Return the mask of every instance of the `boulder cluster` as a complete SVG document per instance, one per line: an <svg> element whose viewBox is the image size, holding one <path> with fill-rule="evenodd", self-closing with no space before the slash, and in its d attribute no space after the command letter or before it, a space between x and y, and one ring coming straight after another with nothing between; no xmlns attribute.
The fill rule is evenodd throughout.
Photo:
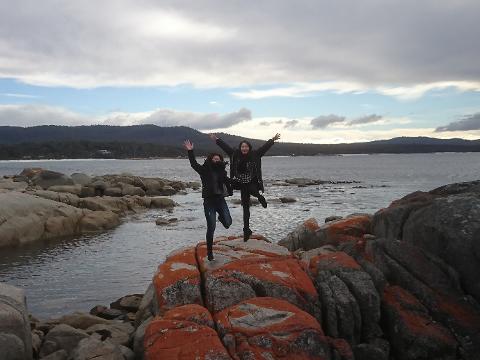
<svg viewBox="0 0 480 360"><path fill-rule="evenodd" d="M158 268L145 294L135 298L135 307L118 314L116 306L93 308L90 317L66 316L53 327L37 324L33 328L43 333L39 345L35 334L31 339L25 325L25 314L18 317L14 333L1 325L5 321L0 311L0 343L18 346L28 358L30 349L47 359L199 359L222 360L232 359L411 360L415 359L476 360L480 351L480 297L478 291L480 267L480 181L445 186L431 191L411 194L372 215L354 214L344 218L330 217L321 227L315 219L308 219L277 245L258 235L245 242L239 237L218 237L214 243L215 261L208 261L205 242L172 252ZM91 319L103 319L110 316L106 323L96 323ZM53 357L60 352L63 357Z"/></svg>
<svg viewBox="0 0 480 360"><path fill-rule="evenodd" d="M129 213L151 208L162 208L171 209L176 205L174 201L166 196L184 192L187 187L198 189L199 183L187 183L157 178L148 178L130 175L106 175L94 177L78 173L69 176L56 172L37 168L33 169L24 169L20 175L7 176L0 180L0 247L17 245L29 242L110 229L118 225L122 216Z"/></svg>

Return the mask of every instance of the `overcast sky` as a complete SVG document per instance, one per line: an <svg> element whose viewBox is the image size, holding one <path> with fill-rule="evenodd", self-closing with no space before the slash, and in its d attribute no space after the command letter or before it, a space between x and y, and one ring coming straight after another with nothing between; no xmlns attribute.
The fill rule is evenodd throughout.
<svg viewBox="0 0 480 360"><path fill-rule="evenodd" d="M475 0L405 0L269 1L193 1L113 0L91 1L16 0L0 2L0 125L31 126L45 124L112 124L124 125L151 123L164 126L185 125L209 132L221 131L259 138L267 138L280 131L284 140L307 142L350 142L405 136L419 136L480 138L480 45L480 2Z"/></svg>

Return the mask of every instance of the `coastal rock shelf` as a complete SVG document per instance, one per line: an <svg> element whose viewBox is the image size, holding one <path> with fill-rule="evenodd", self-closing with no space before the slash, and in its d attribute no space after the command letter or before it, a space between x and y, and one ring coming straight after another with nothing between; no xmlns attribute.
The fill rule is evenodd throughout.
<svg viewBox="0 0 480 360"><path fill-rule="evenodd" d="M34 355L58 354L59 358L86 359L226 359L411 360L415 359L476 360L480 351L480 299L475 278L480 272L479 252L480 232L480 181L450 185L424 193L412 193L373 215L353 214L344 218L330 217L321 227L315 219L308 219L277 245L257 234L245 243L241 237L217 237L214 243L215 261L208 262L205 242L172 252L158 268L145 294L126 297L111 304L111 309L99 306L91 310L99 316L77 314L66 316L49 325L36 322L33 332ZM6 344L24 349L30 341L25 333L25 311L22 307L15 334L0 327L0 338ZM0 325L6 315L0 311ZM19 341L8 343L15 335Z"/></svg>
<svg viewBox="0 0 480 360"><path fill-rule="evenodd" d="M147 178L130 175L105 175L92 178L84 174L77 173L70 176L55 172L38 168L23 170L21 174L0 179L0 247L13 246L35 241L107 230L119 225L121 217L129 213L151 208L171 209L176 205L174 201L166 196L176 194L188 188L198 189L199 183L186 183L157 178Z"/></svg>

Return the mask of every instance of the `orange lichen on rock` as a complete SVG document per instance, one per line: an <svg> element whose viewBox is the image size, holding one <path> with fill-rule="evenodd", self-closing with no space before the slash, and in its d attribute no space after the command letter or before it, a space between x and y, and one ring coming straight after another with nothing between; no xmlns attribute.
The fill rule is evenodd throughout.
<svg viewBox="0 0 480 360"><path fill-rule="evenodd" d="M329 345L319 324L314 317L283 300L266 297L248 299L215 315L216 323L225 345L231 356L235 358L270 359L330 359Z"/></svg>
<svg viewBox="0 0 480 360"><path fill-rule="evenodd" d="M180 306L172 309L166 312L165 313L162 318L165 320L188 321L207 326L214 328L214 324L212 316L206 308L200 305L196 304L188 304L186 305Z"/></svg>
<svg viewBox="0 0 480 360"><path fill-rule="evenodd" d="M321 254L314 257L310 260L310 264L309 268L312 274L317 274L320 269L324 270L345 269L349 269L360 270L362 269L355 259L350 256L344 252L339 251L325 254Z"/></svg>
<svg viewBox="0 0 480 360"><path fill-rule="evenodd" d="M194 303L198 304L202 304L202 300L200 286L201 284L200 271L198 270L194 247L179 250L168 257L159 267L153 278L153 282L155 289L160 313L181 305Z"/></svg>
<svg viewBox="0 0 480 360"><path fill-rule="evenodd" d="M320 227L316 219L314 218L310 218L306 220L305 220L303 224L305 228L310 229L308 230L314 231L318 230Z"/></svg>
<svg viewBox="0 0 480 360"><path fill-rule="evenodd" d="M195 322L188 321L168 320L160 318L155 318L147 327L145 331L144 344L144 352L146 360L181 360L204 359L230 360L231 358L219 338L215 330L208 326L201 325Z"/></svg>
<svg viewBox="0 0 480 360"><path fill-rule="evenodd" d="M402 288L397 286L389 286L385 288L383 296L383 304L385 320L387 325L389 338L393 340L391 343L395 351L404 359L413 359L418 358L419 354L423 354L423 358L436 358L441 355L448 359L448 354L452 354L453 359L456 352L457 343L450 331L438 323L434 322L423 305L411 294Z"/></svg>
<svg viewBox="0 0 480 360"><path fill-rule="evenodd" d="M336 245L348 241L354 241L356 242L362 240L363 236L364 235L370 232L371 224L371 216L365 215L359 215L355 216L351 216L334 222L328 223L322 227L326 234L326 243Z"/></svg>

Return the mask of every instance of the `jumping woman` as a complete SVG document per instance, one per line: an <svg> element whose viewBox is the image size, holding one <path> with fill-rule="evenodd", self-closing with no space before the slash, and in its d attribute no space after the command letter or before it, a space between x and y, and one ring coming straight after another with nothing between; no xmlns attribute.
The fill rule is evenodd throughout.
<svg viewBox="0 0 480 360"><path fill-rule="evenodd" d="M281 135L277 133L273 138L269 140L255 151L249 142L244 140L240 142L238 149L233 149L221 139L214 134L210 134L211 139L229 155L231 164L230 167L230 175L233 188L241 190L241 202L243 209L243 216L244 226L243 230L244 236L244 241L248 241L252 233L250 226L250 196L252 195L257 198L264 208L268 207L265 197L259 193L264 192L264 188L262 176L261 159L274 143Z"/></svg>
<svg viewBox="0 0 480 360"><path fill-rule="evenodd" d="M223 160L223 156L217 153L210 153L202 166L196 161L193 150L193 144L187 139L183 145L188 152L188 157L192 168L200 175L202 184L202 195L205 215L207 223L206 241L207 245L207 254L209 262L214 260L213 251L213 238L216 226L216 219L218 213L218 218L224 227L228 229L232 223L232 219L227 204L225 200L225 196L231 196L232 192L225 168L226 164Z"/></svg>

